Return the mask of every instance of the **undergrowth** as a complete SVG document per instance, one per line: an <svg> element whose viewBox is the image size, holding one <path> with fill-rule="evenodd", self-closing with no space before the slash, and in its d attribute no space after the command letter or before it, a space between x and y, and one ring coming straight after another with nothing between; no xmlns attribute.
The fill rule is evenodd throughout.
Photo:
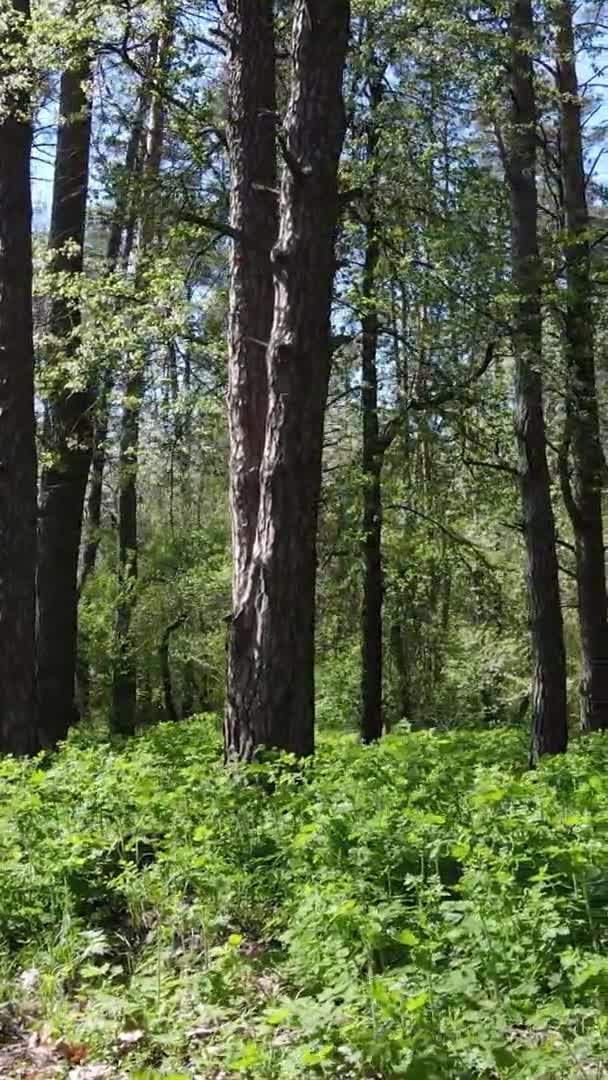
<svg viewBox="0 0 608 1080"><path fill-rule="evenodd" d="M321 738L316 759L303 765L278 758L235 772L222 767L215 721L204 716L180 726L162 725L120 747L75 738L54 755L28 764L5 758L0 764L0 937L3 1016L18 1015L33 1029L44 1025L130 1076L293 1078L304 1077L506 1078L601 1077L607 1056L608 926L608 737L599 735L576 743L568 754L527 773L522 735L507 730L397 733L366 749L347 736Z"/></svg>

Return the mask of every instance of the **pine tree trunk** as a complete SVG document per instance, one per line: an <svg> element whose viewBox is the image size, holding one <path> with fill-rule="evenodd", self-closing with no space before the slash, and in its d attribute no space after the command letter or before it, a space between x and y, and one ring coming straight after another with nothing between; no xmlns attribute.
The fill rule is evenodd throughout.
<svg viewBox="0 0 608 1080"><path fill-rule="evenodd" d="M230 476L233 559L233 611L239 610L246 588L254 542L259 503L259 474L264 446L267 403L266 352L272 326L274 289L270 253L278 231L278 205L276 153L276 74L274 30L274 0L228 0L227 9L231 48L229 67L228 139L231 182L231 226L241 237L233 242L231 257L229 332L229 415L231 455Z"/></svg>
<svg viewBox="0 0 608 1080"><path fill-rule="evenodd" d="M261 470L259 511L252 561L245 592L232 620L229 645L225 743L227 755L249 759L261 744L307 756L314 750L314 649L317 521L320 491L324 417L331 361L330 312L335 263L334 247L338 210L337 171L345 130L342 83L348 37L350 8L347 0L298 0L294 15L292 89L281 146L285 160L281 187L279 236L271 254L274 277L274 318L267 358L269 381L265 445Z"/></svg>
<svg viewBox="0 0 608 1080"><path fill-rule="evenodd" d="M505 162L511 209L511 239L513 284L517 299L513 315L513 346L515 361L515 423L519 457L520 485L527 560L528 607L533 658L531 759L534 763L543 753L564 752L567 746L566 670L555 530L547 459L542 384L541 270L538 243L538 204L536 184L536 158L537 116L530 44L534 30L531 0L512 0L510 17L511 71L510 83L511 99L509 138Z"/></svg>
<svg viewBox="0 0 608 1080"><path fill-rule="evenodd" d="M582 667L580 689L581 722L584 731L608 728L608 610L602 513L602 490L604 462L601 444L596 386L594 344L594 318L590 267L589 222L583 154L580 101L576 67L572 7L570 0L561 0L555 6L557 81L560 98L560 146L566 234L565 251L567 290L564 335L568 385L568 436L573 468L573 486L566 503L574 529Z"/></svg>
<svg viewBox="0 0 608 1080"><path fill-rule="evenodd" d="M115 657L112 688L111 727L115 733L129 735L135 731L137 703L137 666L132 630L132 622L137 596L138 564L138 502L137 489L140 423L145 387L145 357L141 355L133 357L124 393L119 452L118 547L119 581L120 588L115 617ZM136 278L140 278L156 236L157 224L154 202L156 184L160 173L165 135L165 105L162 88L155 88L151 97L147 133L146 153L143 168L143 206L139 229ZM174 30L174 15L169 10L165 12L165 22L156 47L156 74L161 81L167 70Z"/></svg>
<svg viewBox="0 0 608 1080"><path fill-rule="evenodd" d="M363 480L363 597L361 623L361 739L370 744L381 737L383 728L383 656L382 623L383 601L382 528L382 473L384 453L379 430L377 356L379 326L376 302L377 270L380 253L375 210L375 179L378 137L376 112L382 100L382 84L379 76L371 80L370 95L370 113L367 136L367 164L373 175L367 210L365 257L362 294L364 313L362 320L362 409L363 431L362 456Z"/></svg>
<svg viewBox="0 0 608 1080"><path fill-rule="evenodd" d="M80 305L60 294L52 297L49 322L52 337L47 375L51 383L46 404L45 433L50 462L42 471L40 498L38 586L38 670L40 714L51 743L63 737L78 717L75 699L75 679L77 646L78 562L85 495L92 453L93 432L92 411L94 396L90 388L75 391L66 385L68 377L63 367L66 361L78 358ZM58 131L49 244L53 269L62 274L81 275L83 266L91 129L90 97L92 70L90 57L85 55L77 66L64 72L61 79Z"/></svg>
<svg viewBox="0 0 608 1080"><path fill-rule="evenodd" d="M32 273L30 165L32 134L27 96L17 91L12 95L6 86L0 123L0 751L19 755L36 752L41 744L37 720L35 653L35 591L37 494L33 372ZM21 20L29 19L29 0L14 0L12 12L7 13L11 28L0 36L0 45L26 50Z"/></svg>

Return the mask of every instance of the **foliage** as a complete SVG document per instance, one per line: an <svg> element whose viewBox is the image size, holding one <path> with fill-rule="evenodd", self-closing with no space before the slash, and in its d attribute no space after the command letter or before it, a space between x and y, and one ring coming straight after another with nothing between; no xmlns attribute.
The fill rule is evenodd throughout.
<svg viewBox="0 0 608 1080"><path fill-rule="evenodd" d="M208 1076L311 1077L513 1078L599 1076L606 1056L606 899L608 744L602 735L578 742L567 756L526 773L524 741L516 730L395 733L378 746L363 749L347 736L321 738L317 760L301 763L274 757L234 773L221 765L216 721L208 714L180 726L162 725L122 746L74 736L56 755L28 763L6 758L0 767L0 933L4 994L30 1023L56 1032L118 1068Z"/></svg>

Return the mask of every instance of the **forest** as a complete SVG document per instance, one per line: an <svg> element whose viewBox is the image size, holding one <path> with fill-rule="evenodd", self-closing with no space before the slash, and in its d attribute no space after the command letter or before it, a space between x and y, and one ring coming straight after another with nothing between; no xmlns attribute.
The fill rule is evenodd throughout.
<svg viewBox="0 0 608 1080"><path fill-rule="evenodd" d="M0 1077L10 1080L349 1080L601 1080L608 1077L608 603L605 532L608 429L608 10L597 0L0 0Z"/></svg>

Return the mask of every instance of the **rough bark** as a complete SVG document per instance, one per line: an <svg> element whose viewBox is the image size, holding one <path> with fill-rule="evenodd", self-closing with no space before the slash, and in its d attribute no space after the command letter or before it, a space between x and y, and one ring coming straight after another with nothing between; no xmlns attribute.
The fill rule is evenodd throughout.
<svg viewBox="0 0 608 1080"><path fill-rule="evenodd" d="M367 163L372 172L372 181L367 202L365 254L362 293L364 312L361 322L362 334L362 429L363 513L362 525L363 595L361 622L361 739L369 744L381 737L383 728L383 702L382 698L383 664L382 618L383 610L382 519L382 471L385 448L380 437L378 410L378 389L377 356L379 325L376 302L377 276L380 248L377 232L375 178L378 137L376 113L382 99L382 77L375 73L370 86L370 113L367 132Z"/></svg>
<svg viewBox="0 0 608 1080"><path fill-rule="evenodd" d="M133 356L124 394L119 447L118 554L120 588L115 617L115 659L112 686L111 727L114 732L127 735L135 732L137 701L137 668L132 632L132 621L137 595L138 563L138 533L137 488L140 422L145 386L145 356ZM162 160L165 132L166 111L162 88L157 86L151 96L147 130L146 150L142 177L143 195L138 242L136 279L140 280L157 232L154 198ZM170 10L165 13L165 22L156 47L156 75L161 81L167 70L173 38L174 16Z"/></svg>
<svg viewBox="0 0 608 1080"><path fill-rule="evenodd" d="M280 145L285 161L281 185L279 236L272 253L274 284L274 317L268 353L268 405L260 484L260 501L253 555L245 592L232 620L229 644L225 742L227 755L249 759L260 744L307 756L314 750L314 645L317 519L320 490L324 416L331 360L330 317L332 285L335 269L334 245L338 210L337 171L345 130L342 84L351 13L348 0L298 0L294 14L292 89Z"/></svg>
<svg viewBox="0 0 608 1080"><path fill-rule="evenodd" d="M37 591L38 595L38 687L41 719L52 743L63 737L79 716L75 701L75 677L77 648L78 564L85 494L92 454L94 393L90 385L76 391L69 386L64 364L77 359L79 342L80 306L60 292L51 298L49 321L51 337L47 375L51 383L45 407L45 439L50 458L41 476ZM63 275L81 275L83 266L91 129L90 93L92 74L91 57L85 53L78 63L64 72L61 79L58 130L49 243L53 269Z"/></svg>
<svg viewBox="0 0 608 1080"><path fill-rule="evenodd" d="M227 6L228 28L231 42L228 72L228 138L231 184L231 226L241 237L233 242L230 265L229 368L230 483L233 559L233 609L237 611L245 591L254 542L259 502L259 472L264 447L267 401L266 351L272 326L274 289L270 253L278 231L278 206L276 154L276 88L274 24L274 0L229 0Z"/></svg>
<svg viewBox="0 0 608 1080"><path fill-rule="evenodd" d="M32 135L27 94L10 92L10 72L5 73L0 59L0 202L0 751L24 755L40 749L37 713L35 663L35 593L37 488L33 374L32 275L30 166ZM29 0L14 0L8 35L11 47L26 48L24 21L29 18Z"/></svg>
<svg viewBox="0 0 608 1080"><path fill-rule="evenodd" d="M570 0L562 0L554 5L557 63L557 84L559 92L562 189L564 198L566 283L567 291L564 325L564 340L568 385L568 436L572 465L572 488L565 502L574 528L581 651L580 712L583 731L608 728L608 613L602 509L603 454L601 446L595 370L594 339L594 318L590 262L589 222L583 152L580 99L576 67L572 5Z"/></svg>
<svg viewBox="0 0 608 1080"><path fill-rule="evenodd" d="M509 136L505 159L506 175L510 198L512 269L515 298L513 316L513 347L515 363L515 425L518 449L522 514L526 547L528 607L533 660L531 761L535 762L542 754L566 751L567 742L566 671L555 531L546 448L542 379L541 270L538 243L538 204L536 184L536 156L537 116L530 44L534 29L531 0L511 0L509 27L511 51Z"/></svg>

